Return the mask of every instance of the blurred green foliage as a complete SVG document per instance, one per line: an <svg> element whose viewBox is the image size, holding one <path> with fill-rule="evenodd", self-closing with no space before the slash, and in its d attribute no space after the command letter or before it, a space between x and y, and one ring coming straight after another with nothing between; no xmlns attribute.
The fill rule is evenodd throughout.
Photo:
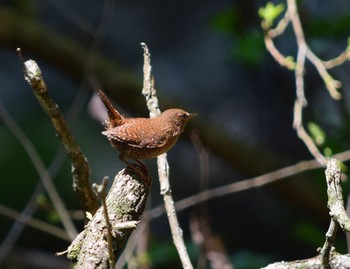
<svg viewBox="0 0 350 269"><path fill-rule="evenodd" d="M215 15L212 20L211 24L214 29L221 33L225 34L231 38L233 43L230 56L235 60L242 63L252 67L256 66L262 59L265 53L264 43L263 38L263 34L260 29L252 25L246 25L241 23L243 14L236 8L228 8Z"/></svg>
<svg viewBox="0 0 350 269"><path fill-rule="evenodd" d="M306 18L303 22L305 32L311 36L315 38L329 39L333 39L343 38L345 34L347 37L349 34L350 16L347 12L343 14L338 14L335 16L329 16L325 17L317 16L313 16L311 21Z"/></svg>
<svg viewBox="0 0 350 269"><path fill-rule="evenodd" d="M312 138L316 145L321 146L325 143L326 139L326 134L322 128L317 124L314 122L308 122L307 127L310 133Z"/></svg>
<svg viewBox="0 0 350 269"><path fill-rule="evenodd" d="M319 226L319 224L314 223L307 219L300 219L300 220L293 228L292 234L293 233L295 238L303 242L304 243L309 245L315 249L322 246L322 245L324 241L324 235L325 231Z"/></svg>

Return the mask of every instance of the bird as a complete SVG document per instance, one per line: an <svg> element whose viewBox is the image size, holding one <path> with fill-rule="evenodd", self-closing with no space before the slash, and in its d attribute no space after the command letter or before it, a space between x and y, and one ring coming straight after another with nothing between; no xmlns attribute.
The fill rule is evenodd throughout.
<svg viewBox="0 0 350 269"><path fill-rule="evenodd" d="M140 160L154 158L168 151L174 146L185 127L189 119L197 115L197 113L190 113L178 108L167 109L158 116L154 118L127 118L120 114L110 101L106 95L102 90L99 90L98 94L106 109L108 114L108 118L103 124L106 130L101 133L106 136L114 148L120 153L119 158L127 164L130 164L127 159L135 160L139 164L144 166Z"/></svg>

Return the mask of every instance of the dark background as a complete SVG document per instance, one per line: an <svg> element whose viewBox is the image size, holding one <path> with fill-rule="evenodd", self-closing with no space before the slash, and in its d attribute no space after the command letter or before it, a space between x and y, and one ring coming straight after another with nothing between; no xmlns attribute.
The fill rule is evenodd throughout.
<svg viewBox="0 0 350 269"><path fill-rule="evenodd" d="M143 57L140 42L145 42L151 51L153 70L161 108L180 107L200 114L187 125L187 131L168 155L171 168L171 179L175 201L201 191L199 158L189 136L196 133L209 155L209 182L203 184L209 188L220 186L261 174L304 160L312 158L293 130L294 73L278 65L265 50L258 11L265 1L63 1L1 1L0 6L0 101L33 144L47 168L62 149L46 116L35 100L30 88L23 78L22 68L15 49L20 46L25 59L34 59L40 66L51 94L69 120L69 125L91 166L93 182L100 182L105 174L112 178L122 167L117 154L101 134L102 126L91 114L91 96L100 86L113 98L117 107L127 116L148 116L141 94ZM317 254L316 249L322 245L329 221L326 203L324 174L321 168L262 187L210 200L207 204L212 232L222 240L235 268L257 268L273 261L308 258ZM336 153L349 148L349 111L348 107L349 67L347 63L330 72L334 77L342 82L343 100L335 101L330 98L317 72L310 64L306 65L305 82L306 94L309 104L304 114L304 122L316 122L327 134L326 144ZM350 27L349 3L345 0L331 1L299 1L299 10L308 43L315 53L323 59L335 57L346 48ZM32 194L39 179L30 159L4 122L0 121L0 203L19 211L23 210ZM25 228L2 265L7 268L42 268L35 264L31 267L26 255L54 268L69 268L65 258L54 259L53 254L66 248L69 243L32 228ZM179 261L173 247L166 217L151 220L148 255L154 268L179 268ZM55 184L69 210L80 210L80 203L71 188L70 163L61 154L53 176ZM35 217L61 226L44 191L36 196L40 205ZM194 208L190 208L178 213L186 241L195 262L198 251L192 242L189 230L189 218ZM289 27L286 32L276 43L285 55L295 55L296 45L292 31ZM157 182L155 160L147 161L154 179L149 207L154 207L162 203ZM0 240L4 240L14 221L0 215ZM346 252L344 235L339 233L337 243L337 251ZM102 72L96 72L101 61L110 65ZM82 229L82 222L77 220L78 230ZM42 39L38 33L46 33ZM75 44L76 51L69 44Z"/></svg>

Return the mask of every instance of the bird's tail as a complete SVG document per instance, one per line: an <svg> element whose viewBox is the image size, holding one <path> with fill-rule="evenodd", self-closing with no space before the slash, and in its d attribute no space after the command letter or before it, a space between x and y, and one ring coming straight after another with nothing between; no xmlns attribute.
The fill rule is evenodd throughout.
<svg viewBox="0 0 350 269"><path fill-rule="evenodd" d="M106 107L109 119L105 124L108 125L104 127L113 127L118 126L124 123L125 118L116 110L106 95L102 90L99 90L98 94L101 100L105 106Z"/></svg>

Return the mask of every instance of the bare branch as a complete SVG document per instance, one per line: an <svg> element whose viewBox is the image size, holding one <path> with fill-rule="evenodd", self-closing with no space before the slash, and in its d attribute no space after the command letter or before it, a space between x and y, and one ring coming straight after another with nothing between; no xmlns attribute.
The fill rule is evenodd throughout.
<svg viewBox="0 0 350 269"><path fill-rule="evenodd" d="M321 262L321 256L317 256L312 258L303 260L292 261L288 262L284 261L271 264L261 269L298 269L302 268L315 269L324 269ZM330 268L335 269L346 269L350 268L350 255L341 255L337 253L331 253L330 262Z"/></svg>
<svg viewBox="0 0 350 269"><path fill-rule="evenodd" d="M171 189L169 179L169 167L166 156L166 153L165 153L157 157L158 170L160 185L161 193L163 196L164 203L168 218L174 243L176 247L180 257L182 264L183 268L188 269L193 268L184 243L182 231L179 225L177 217L173 199L171 193ZM160 114L159 106L158 105L158 101L151 74L150 54L147 45L144 43L140 43L144 51L144 80L142 94L145 96L147 105L150 112L150 117L154 117Z"/></svg>
<svg viewBox="0 0 350 269"><path fill-rule="evenodd" d="M333 158L328 163L327 168L325 173L326 175L327 187L328 203L328 207L330 211L330 215L340 226L345 232L350 232L350 219L348 216L344 207L344 202L342 193L342 189L340 185L341 181L341 172L337 160Z"/></svg>
<svg viewBox="0 0 350 269"><path fill-rule="evenodd" d="M331 219L330 225L328 230L326 234L326 240L321 250L320 251L321 259L322 269L330 269L330 258L331 252L335 242L337 232L339 225L333 220L335 219Z"/></svg>
<svg viewBox="0 0 350 269"><path fill-rule="evenodd" d="M298 98L295 102L293 113L294 113L294 119L293 126L295 129L299 138L304 142L309 151L319 163L323 166L325 166L327 162L326 158L322 155L318 148L312 139L306 131L303 125L302 118L302 103L301 103Z"/></svg>
<svg viewBox="0 0 350 269"><path fill-rule="evenodd" d="M337 100L341 98L341 95L338 90L341 86L340 82L336 80L329 74L327 70L336 66L344 62L350 58L348 48L337 57L328 61L322 61L311 51L306 42L297 8L296 0L287 0L287 9L283 18L279 22L276 28L272 29L266 29L262 26L265 31L265 44L267 49L277 62L282 66L284 66L290 69L295 69L296 93L296 97L294 109L294 120L293 125L299 137L304 143L310 152L321 165L326 166L327 161L305 129L303 125L302 116L302 109L307 106L307 101L305 96L304 81L305 64L306 58L315 66L325 85L331 97ZM297 60L295 67L291 57L286 57L275 47L273 39L285 32L284 31L290 22L293 28L298 47Z"/></svg>
<svg viewBox="0 0 350 269"><path fill-rule="evenodd" d="M288 8L283 17L278 23L277 26L273 29L264 29L266 30L264 38L264 40L266 48L274 58L281 66L285 66L287 68L291 70L295 69L295 64L291 57L287 57L282 54L276 47L273 40L276 37L284 33L285 29L289 25L290 21L290 16Z"/></svg>
<svg viewBox="0 0 350 269"><path fill-rule="evenodd" d="M344 52L343 52L338 56L334 58L327 61L323 61L323 65L328 69L331 69L344 63L346 62L344 61L349 61L350 59L350 50L349 52L347 48Z"/></svg>
<svg viewBox="0 0 350 269"><path fill-rule="evenodd" d="M333 99L337 100L341 99L342 95L340 94L338 90L341 86L341 82L337 80L334 79L328 72L325 65L324 64L310 49L308 49L306 55L310 62L312 62L318 71L319 74L322 78L326 87L329 92L329 93Z"/></svg>
<svg viewBox="0 0 350 269"><path fill-rule="evenodd" d="M73 223L64 204L55 187L52 181L51 177L39 155L33 145L20 128L11 117L4 106L0 102L0 114L2 119L6 124L6 125L12 132L24 148L33 164L39 176L41 181L51 200L59 216L62 223L71 239L75 238L77 232Z"/></svg>
<svg viewBox="0 0 350 269"><path fill-rule="evenodd" d="M258 188L276 181L295 175L323 167L318 161L313 159L314 160L302 161L297 163L262 175L248 179L243 180L211 189L208 189L193 195L185 198L175 203L175 207L177 211L180 211L190 207L208 200L221 197L227 195L242 191L247 190L254 188ZM160 216L165 213L163 205L156 207L145 213L146 216L150 218L155 218ZM350 150L333 155L334 157L344 162L345 161L350 160Z"/></svg>
<svg viewBox="0 0 350 269"><path fill-rule="evenodd" d="M274 38L284 33L285 29L286 29L290 22L290 13L288 9L287 9L282 19L280 20L275 28L271 29L268 30L268 35L272 38Z"/></svg>
<svg viewBox="0 0 350 269"><path fill-rule="evenodd" d="M104 178L101 185L93 184L93 188L98 195L100 199L102 205L106 228L108 246L109 262L109 268L114 268L115 264L115 258L113 252L113 245L112 226L109 218L107 205L106 202L106 186L108 181L108 177L104 177Z"/></svg>
<svg viewBox="0 0 350 269"><path fill-rule="evenodd" d="M56 103L50 97L40 69L36 62L32 60L30 60L23 63L24 73L25 78L32 88L33 92L39 103L49 117L53 125L58 136L71 160L72 165L73 185L74 190L78 192L80 198L86 211L88 211L93 214L98 208L97 198L92 189L89 182L90 170L87 160L81 151L70 132L67 124ZM20 56L20 49L17 50Z"/></svg>
<svg viewBox="0 0 350 269"><path fill-rule="evenodd" d="M32 216L26 215L13 209L0 204L0 214L12 219L17 220L25 224L34 228L50 234L54 236L58 237L66 241L71 241L70 237L67 236L67 232L64 230L55 226L40 220L33 218Z"/></svg>
<svg viewBox="0 0 350 269"><path fill-rule="evenodd" d="M284 66L289 69L292 70L296 69L295 68L295 64L293 60L289 57L284 56L276 47L273 40L269 35L265 35L264 40L266 48L277 62L282 66Z"/></svg>

